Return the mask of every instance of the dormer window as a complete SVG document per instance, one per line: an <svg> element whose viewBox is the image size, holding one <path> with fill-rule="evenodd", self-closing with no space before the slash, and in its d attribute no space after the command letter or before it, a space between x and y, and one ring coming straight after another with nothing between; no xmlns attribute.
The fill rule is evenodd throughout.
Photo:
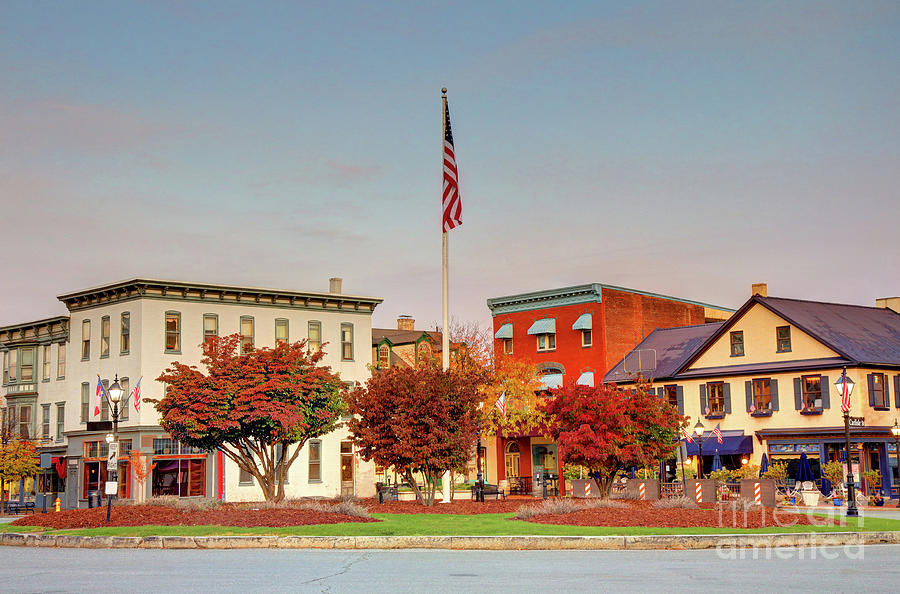
<svg viewBox="0 0 900 594"><path fill-rule="evenodd" d="M379 346L378 351L378 364L379 368L388 368L390 365L390 350L388 346L383 344Z"/></svg>

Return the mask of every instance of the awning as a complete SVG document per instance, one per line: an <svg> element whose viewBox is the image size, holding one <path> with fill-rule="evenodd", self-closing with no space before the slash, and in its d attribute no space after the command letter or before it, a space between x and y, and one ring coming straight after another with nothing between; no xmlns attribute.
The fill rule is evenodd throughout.
<svg viewBox="0 0 900 594"><path fill-rule="evenodd" d="M530 335L545 334L556 334L556 318L545 318L535 321L526 333Z"/></svg>
<svg viewBox="0 0 900 594"><path fill-rule="evenodd" d="M576 383L576 384L588 386L593 387L594 385L594 376L593 372L583 372L580 376Z"/></svg>
<svg viewBox="0 0 900 594"><path fill-rule="evenodd" d="M540 377L541 383L541 388L546 390L561 387L563 382L563 374L545 374Z"/></svg>
<svg viewBox="0 0 900 594"><path fill-rule="evenodd" d="M589 313L585 313L580 316L573 325L572 328L574 330L592 330L592 315Z"/></svg>
<svg viewBox="0 0 900 594"><path fill-rule="evenodd" d="M704 433L703 442L703 449L704 455L714 455L717 451L719 455L752 454L753 450L752 440L752 436L744 435L744 431L722 431L723 435L723 443L719 444L711 430ZM686 451L688 456L695 456L699 454L698 441L697 436L692 436L692 442L686 444Z"/></svg>
<svg viewBox="0 0 900 594"><path fill-rule="evenodd" d="M513 339L513 323L504 323L498 330L495 335L495 339Z"/></svg>

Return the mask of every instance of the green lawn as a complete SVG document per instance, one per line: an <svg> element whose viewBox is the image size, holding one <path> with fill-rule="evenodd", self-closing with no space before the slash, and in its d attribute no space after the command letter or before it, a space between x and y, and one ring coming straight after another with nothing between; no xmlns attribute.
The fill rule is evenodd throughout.
<svg viewBox="0 0 900 594"><path fill-rule="evenodd" d="M315 536L410 536L426 535L447 536L511 536L534 535L573 536L621 535L769 533L786 532L839 532L860 530L871 531L900 531L900 520L866 517L861 527L851 518L846 526L796 526L774 527L751 530L737 530L733 528L705 528L603 527L557 526L509 520L513 513L499 514L461 515L437 514L372 514L382 521L377 523L353 523L288 527L284 528L252 528L209 526L161 526L117 527L48 532L53 534L129 536L175 535L194 536L221 535L292 535ZM37 530L30 527L3 526L0 531L27 532Z"/></svg>

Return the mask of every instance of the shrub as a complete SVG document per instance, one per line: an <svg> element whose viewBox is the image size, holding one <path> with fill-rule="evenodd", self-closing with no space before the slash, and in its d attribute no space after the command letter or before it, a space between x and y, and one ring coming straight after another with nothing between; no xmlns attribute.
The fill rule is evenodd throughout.
<svg viewBox="0 0 900 594"><path fill-rule="evenodd" d="M580 510L585 507L570 499L547 499L536 505L531 505L520 507L515 517L519 519L527 519L535 516L544 515L551 515L572 513Z"/></svg>
<svg viewBox="0 0 900 594"><path fill-rule="evenodd" d="M587 499L583 505L583 507L588 509L595 508L629 508L630 506L622 501L609 499Z"/></svg>
<svg viewBox="0 0 900 594"><path fill-rule="evenodd" d="M665 509L673 508L692 509L698 509L699 507L695 501L687 497L681 496L679 497L661 499L653 503L651 507Z"/></svg>
<svg viewBox="0 0 900 594"><path fill-rule="evenodd" d="M719 484L727 482L732 478L732 471L724 469L720 469L709 473L709 477L714 480Z"/></svg>
<svg viewBox="0 0 900 594"><path fill-rule="evenodd" d="M763 473L763 478L774 479L778 485L783 486L787 480L787 467L785 463L773 463L765 473Z"/></svg>
<svg viewBox="0 0 900 594"><path fill-rule="evenodd" d="M324 506L328 508L323 511L362 518L370 518L369 512L362 506L359 503L351 501L342 501L338 503L330 506Z"/></svg>
<svg viewBox="0 0 900 594"><path fill-rule="evenodd" d="M173 508L177 507L177 505L179 498L175 496L170 496L155 496L148 499L145 502L146 505L154 506L169 507Z"/></svg>

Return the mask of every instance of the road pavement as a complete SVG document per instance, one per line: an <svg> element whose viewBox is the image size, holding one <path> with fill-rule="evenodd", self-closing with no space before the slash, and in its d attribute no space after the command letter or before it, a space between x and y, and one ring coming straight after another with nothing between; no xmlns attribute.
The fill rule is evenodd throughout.
<svg viewBox="0 0 900 594"><path fill-rule="evenodd" d="M728 591L758 591L826 592L839 591L896 592L900 574L900 544L863 547L829 547L790 549L673 551L450 551L435 550L361 551L281 550L118 550L52 549L5 547L0 551L0 592L283 592L474 592L484 590L494 592L645 592L652 588L669 592Z"/></svg>

